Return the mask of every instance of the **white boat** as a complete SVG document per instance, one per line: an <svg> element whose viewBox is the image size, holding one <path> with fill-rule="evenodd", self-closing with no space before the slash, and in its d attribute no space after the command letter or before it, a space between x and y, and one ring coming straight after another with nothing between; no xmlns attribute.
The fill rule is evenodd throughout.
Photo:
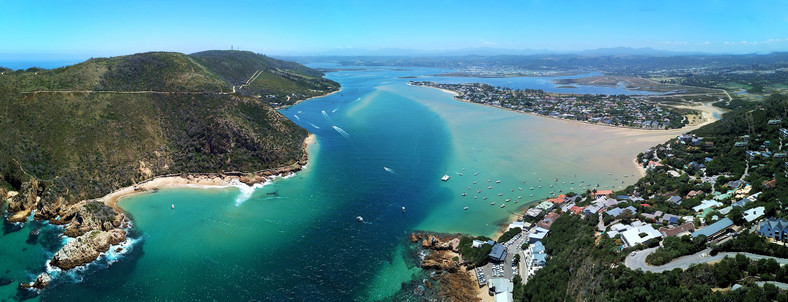
<svg viewBox="0 0 788 302"><path fill-rule="evenodd" d="M521 199L522 197L523 196L518 196L517 199Z"/></svg>
<svg viewBox="0 0 788 302"><path fill-rule="evenodd" d="M500 192L498 196L502 196L502 192L501 194Z"/></svg>
<svg viewBox="0 0 788 302"><path fill-rule="evenodd" d="M464 210L468 210L469 207L465 206L467 207L464 207Z"/></svg>
<svg viewBox="0 0 788 302"><path fill-rule="evenodd" d="M474 176L477 176L478 174L478 172L474 173Z"/></svg>
<svg viewBox="0 0 788 302"><path fill-rule="evenodd" d="M356 219L358 222L363 222L363 218L361 216L357 216Z"/></svg>
<svg viewBox="0 0 788 302"><path fill-rule="evenodd" d="M500 180L496 180L496 183L501 183L501 181Z"/></svg>
<svg viewBox="0 0 788 302"><path fill-rule="evenodd" d="M501 208L504 208L505 206L505 204L503 204L502 203Z"/></svg>
<svg viewBox="0 0 788 302"><path fill-rule="evenodd" d="M406 210L404 206L403 205L402 209L403 214Z"/></svg>
<svg viewBox="0 0 788 302"><path fill-rule="evenodd" d="M464 192L460 195L464 196L468 195Z"/></svg>
<svg viewBox="0 0 788 302"><path fill-rule="evenodd" d="M534 187L530 187L530 190L534 190Z"/></svg>
<svg viewBox="0 0 788 302"><path fill-rule="evenodd" d="M491 202L491 205L495 205L495 202Z"/></svg>
<svg viewBox="0 0 788 302"><path fill-rule="evenodd" d="M447 181L450 177L450 176L446 174L440 179L443 181Z"/></svg>
<svg viewBox="0 0 788 302"><path fill-rule="evenodd" d="M174 209L174 204L173 205L172 203L171 208Z"/></svg>
<svg viewBox="0 0 788 302"><path fill-rule="evenodd" d="M530 197L533 197L534 195L535 194L530 194Z"/></svg>

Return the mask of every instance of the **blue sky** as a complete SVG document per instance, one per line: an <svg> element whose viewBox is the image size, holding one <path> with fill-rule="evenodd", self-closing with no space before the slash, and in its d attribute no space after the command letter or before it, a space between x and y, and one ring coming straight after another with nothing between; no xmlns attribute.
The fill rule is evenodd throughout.
<svg viewBox="0 0 788 302"><path fill-rule="evenodd" d="M486 47L512 49L542 49L568 51L612 47L647 47L666 50L723 53L739 53L788 51L788 1L741 1L478 1L369 1L74 1L0 0L0 56L107 56L157 50L189 53L209 49L229 49L231 45L246 50L276 55L324 53L350 49L375 49L396 48L426 50L443 50Z"/></svg>

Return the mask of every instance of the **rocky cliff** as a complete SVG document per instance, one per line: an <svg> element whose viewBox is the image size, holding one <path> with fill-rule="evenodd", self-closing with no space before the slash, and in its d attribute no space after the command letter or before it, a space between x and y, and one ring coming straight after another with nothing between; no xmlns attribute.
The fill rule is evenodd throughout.
<svg viewBox="0 0 788 302"><path fill-rule="evenodd" d="M109 231L92 231L80 236L69 242L60 250L56 253L50 263L52 265L67 270L89 263L95 260L99 257L100 253L108 251L111 245L119 244L126 240L126 232L121 229L113 229Z"/></svg>

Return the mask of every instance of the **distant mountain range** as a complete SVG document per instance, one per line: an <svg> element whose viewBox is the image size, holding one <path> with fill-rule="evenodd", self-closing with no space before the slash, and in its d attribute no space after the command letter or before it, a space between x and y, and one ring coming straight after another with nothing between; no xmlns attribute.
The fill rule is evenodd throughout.
<svg viewBox="0 0 788 302"><path fill-rule="evenodd" d="M329 56L395 56L399 57L404 56L464 56L473 55L486 56L509 55L563 55L602 56L671 56L704 55L713 56L726 54L697 52L660 50L646 47L644 48L620 47L602 48L577 51L567 51L540 49L514 49L483 47L476 48L468 48L449 50L423 50L400 48L365 49L359 48L344 48L318 52L296 52L277 55L284 57L289 57L304 56L308 57Z"/></svg>

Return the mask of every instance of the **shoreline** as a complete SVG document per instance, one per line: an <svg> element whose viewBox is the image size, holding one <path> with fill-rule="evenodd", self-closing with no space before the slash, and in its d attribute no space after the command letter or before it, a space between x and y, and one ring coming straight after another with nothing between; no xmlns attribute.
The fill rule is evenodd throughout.
<svg viewBox="0 0 788 302"><path fill-rule="evenodd" d="M303 140L302 147L304 153L302 159L291 165L279 167L248 173L237 172L221 173L196 173L176 175L163 175L154 177L131 186L125 187L114 191L102 197L94 199L101 202L114 209L125 216L125 211L118 204L121 199L138 194L150 192L165 188L223 188L233 186L232 182L235 181L249 185L264 182L279 176L295 173L303 169L307 165L308 157L308 150L310 146L316 143L316 138L315 134L311 133ZM253 177L248 176L253 173Z"/></svg>
<svg viewBox="0 0 788 302"><path fill-rule="evenodd" d="M343 91L343 88L340 87L340 89L336 91L328 93L321 95L315 96L301 100L297 101L294 103L290 105L285 105L274 107L274 109L279 110L288 108L296 105L303 102L317 98L321 98L324 97Z"/></svg>
<svg viewBox="0 0 788 302"><path fill-rule="evenodd" d="M439 90L454 95L453 99L459 101L472 104L481 105L527 115L544 118L547 118L586 125L597 126L634 131L647 131L653 133L658 133L661 131L665 133L671 133L675 132L676 134L685 133L694 130L718 120L714 118L713 113L709 111L713 108L722 113L722 110L708 103L701 103L700 108L695 108L695 106L684 105L682 106L671 106L673 107L696 110L701 112L704 122L696 125L686 125L680 128L668 129L657 129L639 128L593 123L582 121L555 117L517 110L481 103L476 103L459 97L459 93L451 90L430 86L413 85L409 83L406 85L421 87L426 87Z"/></svg>

